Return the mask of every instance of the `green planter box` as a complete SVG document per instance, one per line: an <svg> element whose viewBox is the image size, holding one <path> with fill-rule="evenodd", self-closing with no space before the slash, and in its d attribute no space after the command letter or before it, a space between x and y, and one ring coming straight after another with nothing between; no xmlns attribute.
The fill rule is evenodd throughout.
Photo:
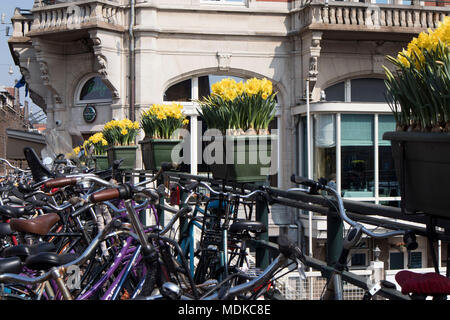
<svg viewBox="0 0 450 320"><path fill-rule="evenodd" d="M268 180L269 174L264 173L270 171L271 163L270 159L268 163L260 156L270 158L272 154L271 151L272 141L277 137L274 135L244 135L240 136L226 136L225 139L223 149L224 150L223 163L210 164L210 169L213 175L214 179L218 179L242 183L253 182L264 182ZM230 148L231 144L234 147Z"/></svg>
<svg viewBox="0 0 450 320"><path fill-rule="evenodd" d="M159 170L161 162L173 162L171 154L174 147L179 144L183 140L179 139L154 139L146 138L140 142L143 162L146 170Z"/></svg>
<svg viewBox="0 0 450 320"><path fill-rule="evenodd" d="M95 169L98 170L105 170L109 168L108 156L106 155L94 155L91 157L93 157L95 165Z"/></svg>
<svg viewBox="0 0 450 320"><path fill-rule="evenodd" d="M400 191L402 199L402 208L408 213L422 212L429 215L445 217L450 219L450 211L448 199L448 190L447 183L450 178L450 134L446 133L399 132L387 132L383 135L383 139L391 141L392 151L397 178L400 186Z"/></svg>
<svg viewBox="0 0 450 320"><path fill-rule="evenodd" d="M124 160L121 165L119 169L135 169L136 165L136 154L137 146L114 146L107 148L108 163L110 167L112 166L114 161L122 159Z"/></svg>

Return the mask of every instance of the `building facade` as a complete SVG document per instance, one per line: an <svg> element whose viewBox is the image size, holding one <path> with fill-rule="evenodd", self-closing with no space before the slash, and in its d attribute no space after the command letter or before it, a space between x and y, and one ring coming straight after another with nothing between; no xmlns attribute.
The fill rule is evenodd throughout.
<svg viewBox="0 0 450 320"><path fill-rule="evenodd" d="M47 130L53 130L70 146L100 129L110 119L134 118L139 121L140 112L154 103L177 101L185 105L185 112L190 116L191 146L194 151L199 147L197 136L201 131L197 117L195 100L209 93L212 84L224 77L248 78L265 77L271 80L278 94L278 106L275 126L278 130L278 171L275 184L282 189L290 188L290 174L296 173L315 178L335 178L337 188L345 197L380 204L397 205L400 200L388 142L382 139L383 132L394 129L395 124L384 98L383 65L388 66L385 55L395 55L418 33L437 26L450 9L430 2L399 0L345 1L314 0L310 1L284 0L149 0L145 1L107 0L48 1L36 0L30 12L17 9L13 18L14 32L9 41L12 54L27 82L32 101L44 109L47 115ZM321 219L313 218L315 243L321 243ZM87 106L94 106L96 113L94 119L82 116ZM199 155L194 152L190 155L191 163L200 163ZM201 170L193 164L190 171L195 174ZM142 168L142 161L138 158L136 168ZM309 219L304 219L307 231Z"/></svg>

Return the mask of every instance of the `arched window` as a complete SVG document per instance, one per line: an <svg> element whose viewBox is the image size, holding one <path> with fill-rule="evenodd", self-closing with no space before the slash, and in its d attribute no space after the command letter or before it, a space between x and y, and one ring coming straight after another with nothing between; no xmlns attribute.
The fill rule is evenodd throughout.
<svg viewBox="0 0 450 320"><path fill-rule="evenodd" d="M326 101L333 102L375 102L386 103L385 96L386 88L383 79L375 78L356 78L354 79L349 79L330 86L323 91L325 91Z"/></svg>
<svg viewBox="0 0 450 320"><path fill-rule="evenodd" d="M81 88L77 97L77 103L86 103L95 102L99 103L104 102L110 102L112 99L112 94L111 90L107 87L99 76L94 76L86 81Z"/></svg>
<svg viewBox="0 0 450 320"><path fill-rule="evenodd" d="M204 76L196 77L179 82L171 86L165 91L164 96L164 101L188 102L194 99L201 98L207 96L211 93L211 86L215 83L220 81L225 78L231 78L238 82L243 81L245 83L246 79L239 77L227 75L206 75Z"/></svg>

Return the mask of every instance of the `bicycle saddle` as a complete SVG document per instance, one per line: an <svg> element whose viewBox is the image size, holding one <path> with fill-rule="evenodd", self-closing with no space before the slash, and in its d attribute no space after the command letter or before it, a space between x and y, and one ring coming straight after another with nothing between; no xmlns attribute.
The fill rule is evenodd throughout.
<svg viewBox="0 0 450 320"><path fill-rule="evenodd" d="M394 276L397 282L401 287L402 294L436 295L441 294L450 294L450 279L446 277L436 273L431 272L422 274L405 270L399 272Z"/></svg>
<svg viewBox="0 0 450 320"><path fill-rule="evenodd" d="M267 231L267 229L265 225L261 222L257 221L242 220L240 221L235 222L230 226L229 231L233 233L240 233L246 231L257 233L259 233Z"/></svg>
<svg viewBox="0 0 450 320"><path fill-rule="evenodd" d="M44 165L40 160L33 148L28 147L23 148L24 155L25 157L32 174L33 178L34 181L39 182L43 181L49 178L54 178L54 176Z"/></svg>
<svg viewBox="0 0 450 320"><path fill-rule="evenodd" d="M25 207L16 207L5 205L1 205L0 208L0 215L4 217L11 218L19 218L21 217L27 212Z"/></svg>
<svg viewBox="0 0 450 320"><path fill-rule="evenodd" d="M57 253L49 252L42 252L29 256L25 261L25 266L33 270L48 270L54 267L57 267L73 261L78 257L78 255L70 253L59 255Z"/></svg>
<svg viewBox="0 0 450 320"><path fill-rule="evenodd" d="M42 235L46 235L51 229L60 219L59 215L55 213L48 213L50 214L45 214L37 217L25 220L26 219L11 219L10 222L11 229L15 231L34 234Z"/></svg>
<svg viewBox="0 0 450 320"><path fill-rule="evenodd" d="M18 274L22 272L22 263L19 257L13 257L12 258L8 258L0 259L0 274L7 273L11 273Z"/></svg>
<svg viewBox="0 0 450 320"><path fill-rule="evenodd" d="M13 246L6 248L2 252L2 257L6 258L11 257L19 257L24 262L29 256L43 252L56 252L56 247L51 243L43 242L35 245L21 245Z"/></svg>

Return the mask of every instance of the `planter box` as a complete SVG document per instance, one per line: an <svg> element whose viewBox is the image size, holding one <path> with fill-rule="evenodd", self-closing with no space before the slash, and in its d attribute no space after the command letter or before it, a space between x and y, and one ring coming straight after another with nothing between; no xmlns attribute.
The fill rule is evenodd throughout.
<svg viewBox="0 0 450 320"><path fill-rule="evenodd" d="M450 207L448 199L448 189L447 182L450 181L450 134L446 133L397 132L386 132L382 138L386 140L391 140L392 152L397 176L400 186L402 201L402 210L406 213L417 213L421 212L426 214L450 218Z"/></svg>
<svg viewBox="0 0 450 320"><path fill-rule="evenodd" d="M223 143L223 149L224 151L222 159L223 163L210 164L209 166L214 178L224 180L243 183L250 182L264 182L268 180L269 175L264 173L269 171L271 164L271 160L267 163L261 161L261 154L265 157L271 157L271 151L272 141L277 136L273 135L251 135L247 136L244 135L240 136L225 136L225 140ZM233 145L233 148L226 147ZM221 158L216 156L216 159Z"/></svg>
<svg viewBox="0 0 450 320"><path fill-rule="evenodd" d="M179 139L154 139L146 138L138 143L141 145L142 157L144 165L146 170L159 170L161 162L172 162L171 154L174 147L179 144L183 140Z"/></svg>
<svg viewBox="0 0 450 320"><path fill-rule="evenodd" d="M95 168L97 171L100 170L105 170L109 168L110 167L109 164L107 155L93 155L92 157L94 160L95 164Z"/></svg>
<svg viewBox="0 0 450 320"><path fill-rule="evenodd" d="M136 152L137 146L113 146L107 148L107 154L109 167L111 167L116 159L117 160L123 159L121 166L120 164L120 169L135 169L136 165Z"/></svg>

